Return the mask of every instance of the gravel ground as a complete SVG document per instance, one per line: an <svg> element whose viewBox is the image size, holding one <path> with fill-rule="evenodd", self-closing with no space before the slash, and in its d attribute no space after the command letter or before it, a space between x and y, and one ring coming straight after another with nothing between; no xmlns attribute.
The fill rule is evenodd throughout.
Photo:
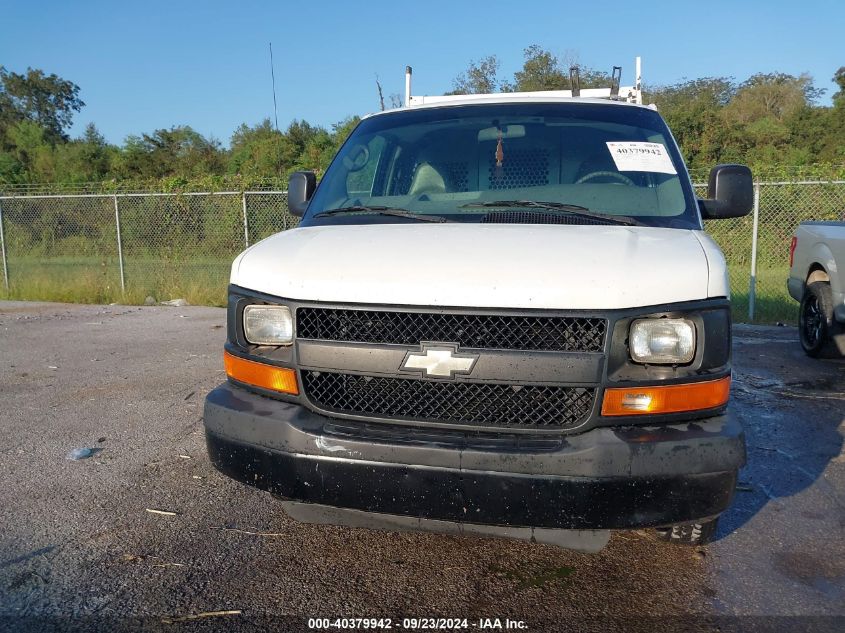
<svg viewBox="0 0 845 633"><path fill-rule="evenodd" d="M480 628L481 618L522 620L529 630L780 630L845 631L845 363L805 359L793 328L735 327L734 409L747 427L749 454L734 504L722 521L719 541L705 548L682 548L660 543L647 531L616 533L602 553L586 555L523 542L303 525L286 518L274 498L218 475L206 458L201 418L203 396L224 378L221 358L225 317L223 309L67 305L0 302L0 630L234 630L306 630L308 617L374 617L400 619L404 616L469 618L469 628ZM67 455L79 447L97 450L91 458L73 461ZM199 616L220 610L240 613Z"/></svg>

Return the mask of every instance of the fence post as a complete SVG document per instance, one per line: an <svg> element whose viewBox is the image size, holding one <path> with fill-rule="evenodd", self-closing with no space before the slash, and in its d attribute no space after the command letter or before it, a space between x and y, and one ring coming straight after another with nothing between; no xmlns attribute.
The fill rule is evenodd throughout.
<svg viewBox="0 0 845 633"><path fill-rule="evenodd" d="M250 247L249 246L248 217L247 212L246 192L244 190L242 193L242 199L243 221L245 244L246 248Z"/></svg>
<svg viewBox="0 0 845 633"><path fill-rule="evenodd" d="M750 278L748 311L749 321L753 323L755 315L756 285L756 273L757 253L758 235L759 213L760 185L759 181L754 184L753 213L752 244Z"/></svg>
<svg viewBox="0 0 845 633"><path fill-rule="evenodd" d="M125 294L125 286L124 265L122 249L121 227L119 210L118 199L116 193L113 197L114 210L115 214L116 230L119 264L120 274L120 278L122 293Z"/></svg>
<svg viewBox="0 0 845 633"><path fill-rule="evenodd" d="M7 293L9 290L9 282L7 262L7 256L5 244L4 228L3 221L2 202L0 202L0 251L2 251L2 261L4 277L4 286Z"/></svg>

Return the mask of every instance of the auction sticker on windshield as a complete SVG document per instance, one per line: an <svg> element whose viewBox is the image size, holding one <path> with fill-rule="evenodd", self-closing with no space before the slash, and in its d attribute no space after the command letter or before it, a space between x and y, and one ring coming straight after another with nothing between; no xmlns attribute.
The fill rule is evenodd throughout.
<svg viewBox="0 0 845 633"><path fill-rule="evenodd" d="M652 172L671 174L676 174L677 172L664 145L660 143L642 142L606 142L617 169L622 172L627 171Z"/></svg>

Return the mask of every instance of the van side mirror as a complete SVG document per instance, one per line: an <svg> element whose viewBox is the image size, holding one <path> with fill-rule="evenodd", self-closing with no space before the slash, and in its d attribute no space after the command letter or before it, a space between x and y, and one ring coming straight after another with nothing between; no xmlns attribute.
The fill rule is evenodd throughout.
<svg viewBox="0 0 845 633"><path fill-rule="evenodd" d="M289 179L287 198L287 203L290 213L298 217L302 217L313 194L316 188L316 174L311 171L300 171L292 173Z"/></svg>
<svg viewBox="0 0 845 633"><path fill-rule="evenodd" d="M711 171L709 177L707 199L699 201L702 215L705 219L719 219L745 216L752 210L754 197L752 172L747 166L735 164L722 164L714 167Z"/></svg>

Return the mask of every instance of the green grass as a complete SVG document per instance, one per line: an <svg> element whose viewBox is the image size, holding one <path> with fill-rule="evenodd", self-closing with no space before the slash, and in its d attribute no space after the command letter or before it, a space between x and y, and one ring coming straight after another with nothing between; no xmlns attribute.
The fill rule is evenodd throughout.
<svg viewBox="0 0 845 633"><path fill-rule="evenodd" d="M783 323L796 325L798 317L798 303L788 294L786 283L789 273L789 267L757 268L755 302L755 313L754 322L765 324ZM735 322L749 322L748 313L750 270L744 266L740 268L730 267L732 293L731 297L733 318Z"/></svg>
<svg viewBox="0 0 845 633"><path fill-rule="evenodd" d="M193 305L225 306L228 280L231 261L212 258L194 258L187 260L126 259L124 268L127 292L122 293L118 261L109 259L64 256L47 258L15 259L9 261L9 292L0 291L0 296L7 299L107 304L115 302L125 304L143 304L148 295L159 301L182 297Z"/></svg>
<svg viewBox="0 0 845 633"><path fill-rule="evenodd" d="M127 257L125 263L126 294L122 293L117 258L64 257L13 259L9 261L10 289L8 293L0 290L0 297L10 299L106 304L114 302L125 304L143 304L146 297L151 296L159 301L182 297L193 305L225 306L231 259L200 257L162 260L151 257ZM797 304L786 291L787 267L758 269L755 309L755 323L795 323L797 319ZM748 322L748 294L749 272L746 266L731 266L733 319L737 322Z"/></svg>

